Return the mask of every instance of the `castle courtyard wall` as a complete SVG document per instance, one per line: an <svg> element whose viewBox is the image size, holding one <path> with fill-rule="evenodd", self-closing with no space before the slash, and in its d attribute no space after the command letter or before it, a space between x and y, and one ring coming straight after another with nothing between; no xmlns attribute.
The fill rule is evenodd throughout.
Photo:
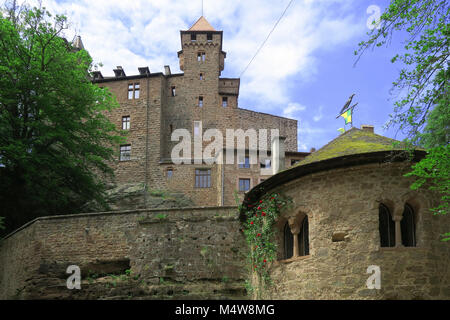
<svg viewBox="0 0 450 320"><path fill-rule="evenodd" d="M245 298L245 241L241 232L235 207L167 209L101 213L39 218L0 242L0 299L127 299L131 298L154 299L168 298L183 299ZM66 286L67 275L66 270L69 265L80 266L82 277L81 290L69 290Z"/></svg>

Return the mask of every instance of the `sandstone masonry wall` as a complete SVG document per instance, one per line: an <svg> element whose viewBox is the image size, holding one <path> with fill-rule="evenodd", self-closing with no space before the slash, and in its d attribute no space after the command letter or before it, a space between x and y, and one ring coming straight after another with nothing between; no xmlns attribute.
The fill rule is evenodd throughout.
<svg viewBox="0 0 450 320"><path fill-rule="evenodd" d="M149 210L87 214L41 218L29 224L0 243L0 299L20 298L25 299L140 299L180 298L184 299L245 298L244 280L245 276L245 240L240 231L236 207L196 208ZM70 265L79 265L82 273L82 290L68 290L66 286L66 268Z"/></svg>
<svg viewBox="0 0 450 320"><path fill-rule="evenodd" d="M435 216L428 210L435 205L439 196L428 191L414 192L408 189L412 181L401 176L410 170L408 164L398 164L386 163L360 166L317 173L302 177L280 187L277 191L293 198L294 204L292 209L284 211L277 227L279 250L279 261L272 266L273 288L265 292L265 298L278 299L450 299L450 245L440 241L440 235L450 230L450 216ZM379 202L402 211L405 203L411 204L416 215L416 229L417 247L380 248L379 225ZM288 218L298 216L303 214L308 214L309 227L310 255L283 261L283 241L282 230ZM369 290L365 284L370 275L365 272L370 265L378 265L381 269L381 290ZM343 241L332 241L333 236L340 233L346 236Z"/></svg>

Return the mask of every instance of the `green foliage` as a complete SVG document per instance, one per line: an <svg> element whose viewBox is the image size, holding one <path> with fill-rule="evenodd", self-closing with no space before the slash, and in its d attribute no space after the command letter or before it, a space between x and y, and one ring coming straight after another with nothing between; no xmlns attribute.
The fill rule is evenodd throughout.
<svg viewBox="0 0 450 320"><path fill-rule="evenodd" d="M66 16L53 16L44 8L22 8L19 12L13 8L7 9L8 16L0 12L0 109L0 203L0 215L6 216L7 229L11 230L38 216L47 215L77 213L84 204L93 200L103 208L108 208L105 199L105 180L112 177L113 172L107 162L112 160L117 144L123 141L114 125L105 117L105 113L118 105L110 92L91 83L90 76L94 66L91 58L85 50L76 50L62 37L67 25Z"/></svg>
<svg viewBox="0 0 450 320"><path fill-rule="evenodd" d="M274 231L273 229L275 222L279 216L281 210L288 205L291 201L282 197L276 193L266 195L255 205L250 204L245 208L240 207L238 211L245 210L246 220L244 224L244 234L250 250L248 259L253 274L257 275L259 288L258 293L261 293L262 286L266 287L271 284L271 280L268 269L269 264L276 260L277 245L274 242ZM248 290L251 290L248 285Z"/></svg>
<svg viewBox="0 0 450 320"><path fill-rule="evenodd" d="M432 211L437 214L446 214L449 212L450 192L450 145L440 146L429 149L427 156L424 159L413 166L413 171L405 175L408 176L415 176L418 178L411 187L414 190L416 190L428 182L431 190L435 190L442 194L442 202L437 208L433 208Z"/></svg>
<svg viewBox="0 0 450 320"><path fill-rule="evenodd" d="M394 32L404 31L408 36L405 42L404 50L392 58L392 63L401 62L403 65L398 78L393 84L393 90L397 92L399 98L395 103L394 112L386 126L396 126L407 135L406 141L411 145L418 145L428 149L427 157L412 167L413 171L406 176L417 176L416 182L411 187L415 189L426 186L441 193L441 204L436 208L431 209L436 213L448 213L450 196L449 181L449 172L450 164L448 147L450 140L450 113L449 94L450 82L449 61L450 53L449 49L450 39L450 3L446 0L391 0L390 4L381 17L381 28L372 30L369 34L369 40L361 42L355 54L360 55L367 49L381 46L389 42Z"/></svg>
<svg viewBox="0 0 450 320"><path fill-rule="evenodd" d="M163 220L167 219L168 215L167 217L167 214L162 214L160 213L156 215L156 218L162 221Z"/></svg>

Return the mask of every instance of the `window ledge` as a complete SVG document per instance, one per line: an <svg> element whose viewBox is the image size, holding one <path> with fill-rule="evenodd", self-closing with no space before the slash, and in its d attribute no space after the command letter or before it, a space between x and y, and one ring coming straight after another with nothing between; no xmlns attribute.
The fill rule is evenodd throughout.
<svg viewBox="0 0 450 320"><path fill-rule="evenodd" d="M429 248L423 247L407 247L404 246L400 247L381 247L380 246L379 251L402 251L419 250L426 250Z"/></svg>
<svg viewBox="0 0 450 320"><path fill-rule="evenodd" d="M305 256L293 257L293 258L282 260L278 260L277 263L280 264L286 264L297 261L305 260L311 258L311 255L307 255Z"/></svg>

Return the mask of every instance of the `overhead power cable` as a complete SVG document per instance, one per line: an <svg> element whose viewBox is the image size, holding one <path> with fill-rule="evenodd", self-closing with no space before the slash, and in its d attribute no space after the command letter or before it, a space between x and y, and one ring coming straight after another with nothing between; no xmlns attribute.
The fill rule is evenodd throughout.
<svg viewBox="0 0 450 320"><path fill-rule="evenodd" d="M268 40L270 36L276 28L279 23L284 16L288 9L295 0L291 0L288 4L287 6L280 17L275 24L272 29L269 33L266 38L258 49L255 54L250 61L243 71L241 73L239 77L240 78L241 78L255 58Z"/></svg>

